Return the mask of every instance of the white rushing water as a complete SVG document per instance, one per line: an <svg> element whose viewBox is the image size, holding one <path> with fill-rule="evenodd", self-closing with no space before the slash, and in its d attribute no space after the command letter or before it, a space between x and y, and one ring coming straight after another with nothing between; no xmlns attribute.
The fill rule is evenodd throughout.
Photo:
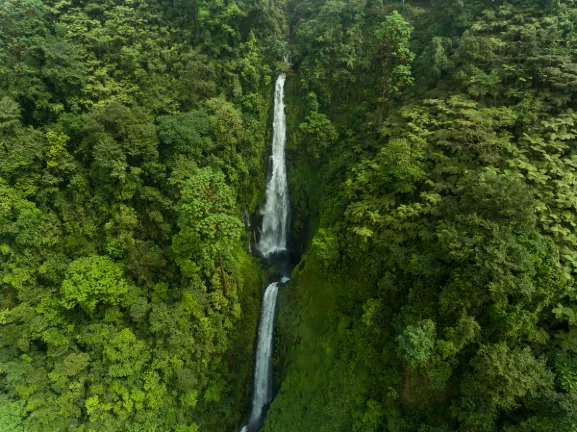
<svg viewBox="0 0 577 432"><path fill-rule="evenodd" d="M284 109L284 86L287 75L283 73L278 78L275 85L271 176L267 185L265 206L262 212L263 218L260 240L258 247L265 258L274 253L286 250L286 244L289 203L284 151L286 139L286 123ZM271 360L275 310L276 301L278 290L278 282L274 282L267 287L264 294L258 336L255 367L252 407L248 425L243 427L241 432L255 432L263 422L263 409L272 401L272 364ZM285 283L289 278L283 277L280 283Z"/></svg>
<svg viewBox="0 0 577 432"><path fill-rule="evenodd" d="M271 157L272 165L270 177L267 185L265 206L262 211L263 217L259 248L260 252L266 257L273 253L286 250L286 246L288 215L289 204L285 160L286 124L284 98L284 86L287 75L283 73L278 78L275 85L274 108L272 153Z"/></svg>
<svg viewBox="0 0 577 432"><path fill-rule="evenodd" d="M272 370L271 366L272 344L274 325L275 308L278 289L278 283L274 282L268 286L263 297L261 319L259 328L254 380L254 385L253 404L250 416L249 424L247 429L258 427L262 419L262 409L271 402L272 396Z"/></svg>

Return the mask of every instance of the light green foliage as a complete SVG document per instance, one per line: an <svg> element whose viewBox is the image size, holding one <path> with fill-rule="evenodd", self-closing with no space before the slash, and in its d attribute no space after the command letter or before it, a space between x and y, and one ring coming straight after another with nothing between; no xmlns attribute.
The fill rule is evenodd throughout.
<svg viewBox="0 0 577 432"><path fill-rule="evenodd" d="M226 184L222 173L208 167L200 169L187 180L182 189L182 194L179 204L179 217L178 221L181 231L173 238L173 249L177 255L179 264L185 275L192 277L200 266L204 268L207 276L215 270L219 252L227 256L239 242L242 229L242 223L236 214L236 201L233 189Z"/></svg>
<svg viewBox="0 0 577 432"><path fill-rule="evenodd" d="M320 228L312 242L312 247L314 250L325 271L329 271L337 265L339 257L339 248L338 241L333 231L329 229L324 229Z"/></svg>
<svg viewBox="0 0 577 432"><path fill-rule="evenodd" d="M54 168L58 166L60 160L69 156L67 151L66 146L69 140L68 136L62 133L55 131L51 130L46 133L46 138L47 148L45 154L46 159L48 168Z"/></svg>
<svg viewBox="0 0 577 432"><path fill-rule="evenodd" d="M63 297L63 304L66 308L70 309L78 305L89 311L93 311L99 303L118 304L128 292L129 286L123 277L122 266L113 262L111 259L105 256L92 256L78 259L69 264L66 277L62 284L61 290Z"/></svg>
<svg viewBox="0 0 577 432"><path fill-rule="evenodd" d="M25 413L24 405L24 401L23 401L9 403L3 402L0 408L0 426L4 431L9 432L20 432L25 431L21 423L21 416Z"/></svg>
<svg viewBox="0 0 577 432"><path fill-rule="evenodd" d="M381 94L381 103L386 103L387 99L397 93L404 86L411 84L413 81L410 64L414 60L415 55L410 49L409 45L412 29L410 25L396 10L389 14L376 30L376 35L379 41L378 53L383 64L383 84Z"/></svg>
<svg viewBox="0 0 577 432"><path fill-rule="evenodd" d="M432 320L428 319L415 326L410 324L399 336L398 342L403 358L412 366L422 365L428 361L435 345L435 324Z"/></svg>
<svg viewBox="0 0 577 432"><path fill-rule="evenodd" d="M106 359L110 364L108 374L113 377L123 377L140 373L147 362L149 353L146 349L145 343L137 340L134 334L128 329L123 329L113 337L104 349L104 355Z"/></svg>

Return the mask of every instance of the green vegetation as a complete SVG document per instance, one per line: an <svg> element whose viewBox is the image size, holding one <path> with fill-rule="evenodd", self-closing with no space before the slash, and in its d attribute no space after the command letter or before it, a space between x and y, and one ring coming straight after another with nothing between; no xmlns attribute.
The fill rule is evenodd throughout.
<svg viewBox="0 0 577 432"><path fill-rule="evenodd" d="M310 238L307 253L294 271L290 287L281 293L276 358L279 392L270 409L265 427L266 432L366 431L572 431L577 429L577 342L575 278L577 257L575 186L577 119L575 112L577 96L577 9L572 2L495 1L399 3L323 1L309 0L289 4L295 74L288 88L292 197L295 219L293 236Z"/></svg>
<svg viewBox="0 0 577 432"><path fill-rule="evenodd" d="M253 350L259 313L260 292L265 282L263 268L246 254L247 239L240 214L257 210L263 191L271 84L286 48L282 5L265 2L157 1L6 0L0 3L0 431L115 431L220 431L237 429L248 406L252 385Z"/></svg>
<svg viewBox="0 0 577 432"><path fill-rule="evenodd" d="M279 393L268 410L264 432L442 432L457 431L552 432L577 430L577 104L577 5L567 0L454 0L395 2L375 0L292 0L288 3L193 0L6 0L0 3L0 432L98 431L165 432L238 431L248 410L260 298L266 271L246 252L248 239L241 215L255 214L263 197L274 78L285 68L281 57L289 50L293 64L287 82L288 155L293 245L302 242L306 252L279 298L275 361Z"/></svg>

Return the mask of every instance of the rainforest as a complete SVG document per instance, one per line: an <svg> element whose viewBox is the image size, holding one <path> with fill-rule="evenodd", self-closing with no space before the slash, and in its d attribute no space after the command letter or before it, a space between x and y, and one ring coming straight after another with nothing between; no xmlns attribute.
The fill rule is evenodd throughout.
<svg viewBox="0 0 577 432"><path fill-rule="evenodd" d="M577 10L577 2L565 0L0 0L0 432L409 432L577 432Z"/></svg>

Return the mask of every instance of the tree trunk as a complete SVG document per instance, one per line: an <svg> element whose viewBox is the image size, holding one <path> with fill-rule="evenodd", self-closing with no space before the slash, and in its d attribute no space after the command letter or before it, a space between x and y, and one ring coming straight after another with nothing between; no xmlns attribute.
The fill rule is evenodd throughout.
<svg viewBox="0 0 577 432"><path fill-rule="evenodd" d="M218 249L218 255L222 281L223 291L225 295L227 294L227 290L225 274L223 265L222 260L221 251L222 250Z"/></svg>

